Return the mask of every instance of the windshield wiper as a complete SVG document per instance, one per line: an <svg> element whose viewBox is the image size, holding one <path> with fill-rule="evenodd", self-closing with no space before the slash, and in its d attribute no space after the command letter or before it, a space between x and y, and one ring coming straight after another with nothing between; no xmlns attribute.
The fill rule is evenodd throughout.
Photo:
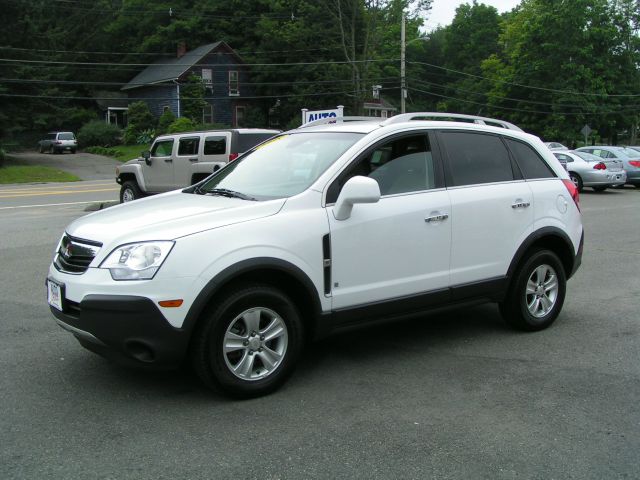
<svg viewBox="0 0 640 480"><path fill-rule="evenodd" d="M242 193L227 189L221 188L215 188L208 190L202 190L198 188L198 193L202 194L215 195L223 196L231 198L239 198L245 200L253 201L257 201L257 199L248 195Z"/></svg>

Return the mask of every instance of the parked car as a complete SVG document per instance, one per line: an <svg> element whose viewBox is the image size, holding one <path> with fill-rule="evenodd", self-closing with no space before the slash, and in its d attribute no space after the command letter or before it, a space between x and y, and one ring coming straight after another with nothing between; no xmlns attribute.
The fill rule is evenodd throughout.
<svg viewBox="0 0 640 480"><path fill-rule="evenodd" d="M629 148L637 151L640 152L640 146L629 146L626 148Z"/></svg>
<svg viewBox="0 0 640 480"><path fill-rule="evenodd" d="M43 139L38 142L39 152L43 153L47 152L51 154L60 153L67 151L71 153L76 153L77 149L77 141L73 132L50 132Z"/></svg>
<svg viewBox="0 0 640 480"><path fill-rule="evenodd" d="M355 325L416 315L443 306L497 302L507 324L531 332L549 327L559 315L567 292L566 283L581 263L584 237L577 189L555 157L538 138L515 129L463 122L413 120L421 114L401 114L390 118L353 121L329 119L281 134L227 165L194 186L110 208L77 219L67 227L59 243L47 277L48 304L57 322L90 350L124 362L165 368L180 365L187 358L205 385L242 398L274 391L292 373L306 342Z"/></svg>
<svg viewBox="0 0 640 480"><path fill-rule="evenodd" d="M160 193L194 184L205 178L248 150L279 133L279 130L257 129L228 129L222 130L180 133L160 136L155 139L150 150L142 153L140 158L129 161L116 169L116 181L121 185L120 202L125 203L152 194Z"/></svg>
<svg viewBox="0 0 640 480"><path fill-rule="evenodd" d="M569 148L562 144L557 142L546 142L545 144L550 150L555 151L567 151L570 149Z"/></svg>
<svg viewBox="0 0 640 480"><path fill-rule="evenodd" d="M627 175L623 168L623 164L621 160L613 159L606 159L581 151L565 151L561 152L553 152L560 162L565 164L571 179L580 192L586 187L591 187L594 191L599 192L606 190L609 187L614 187L624 185L627 179Z"/></svg>
<svg viewBox="0 0 640 480"><path fill-rule="evenodd" d="M634 149L630 148L614 146L590 146L576 149L577 152L585 152L590 153L604 159L616 159L622 161L624 170L626 171L627 177L626 183L633 185L637 188L640 188L640 152Z"/></svg>

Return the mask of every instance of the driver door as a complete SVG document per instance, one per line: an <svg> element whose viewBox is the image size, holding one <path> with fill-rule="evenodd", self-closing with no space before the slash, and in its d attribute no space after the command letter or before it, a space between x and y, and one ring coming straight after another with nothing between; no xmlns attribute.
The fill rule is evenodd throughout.
<svg viewBox="0 0 640 480"><path fill-rule="evenodd" d="M174 139L159 139L153 144L150 154L149 164L143 163L143 174L147 191L152 192L161 192L168 191L174 188L173 183L174 174L173 169L173 159Z"/></svg>

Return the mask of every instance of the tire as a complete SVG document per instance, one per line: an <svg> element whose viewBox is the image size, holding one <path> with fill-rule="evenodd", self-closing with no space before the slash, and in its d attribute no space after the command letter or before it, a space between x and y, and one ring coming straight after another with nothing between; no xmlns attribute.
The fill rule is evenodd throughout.
<svg viewBox="0 0 640 480"><path fill-rule="evenodd" d="M48 151L50 155L51 154L55 154L55 150L53 146L50 146Z"/></svg>
<svg viewBox="0 0 640 480"><path fill-rule="evenodd" d="M569 175L571 180L574 184L580 193L583 189L583 182L580 176L570 171Z"/></svg>
<svg viewBox="0 0 640 480"><path fill-rule="evenodd" d="M70 150L71 155L72 154L75 154L76 153L76 149L74 149Z"/></svg>
<svg viewBox="0 0 640 480"><path fill-rule="evenodd" d="M199 378L209 388L236 398L247 398L265 395L274 391L283 384L293 371L300 355L304 339L302 322L297 309L291 300L279 290L268 285L250 283L221 296L220 300L205 311L192 337L190 353L192 365ZM225 351L225 344L232 350Z"/></svg>
<svg viewBox="0 0 640 480"><path fill-rule="evenodd" d="M144 195L140 189L135 181L126 181L121 185L120 196L120 203L126 203L143 197Z"/></svg>
<svg viewBox="0 0 640 480"><path fill-rule="evenodd" d="M591 188L593 188L594 192L602 192L606 190L607 188L607 186L595 186Z"/></svg>
<svg viewBox="0 0 640 480"><path fill-rule="evenodd" d="M514 276L509 290L505 299L500 305L500 311L506 323L516 329L527 331L537 331L548 327L555 321L562 308L566 293L566 275L562 264L556 254L548 250L534 250L521 263Z"/></svg>
<svg viewBox="0 0 640 480"><path fill-rule="evenodd" d="M41 145L39 145L39 153L43 154L44 152L45 154L45 150L43 146Z"/></svg>

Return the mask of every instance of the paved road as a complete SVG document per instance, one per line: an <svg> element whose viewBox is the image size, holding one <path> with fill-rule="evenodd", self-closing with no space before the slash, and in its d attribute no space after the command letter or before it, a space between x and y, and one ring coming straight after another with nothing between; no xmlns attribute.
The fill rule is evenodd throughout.
<svg viewBox="0 0 640 480"><path fill-rule="evenodd" d="M66 171L75 175L84 180L104 180L111 179L115 184L115 168L122 163L109 157L80 152L73 154L42 154L35 152L25 152L21 153L12 153L11 157L17 160L21 163L29 165L46 165Z"/></svg>
<svg viewBox="0 0 640 480"><path fill-rule="evenodd" d="M581 195L587 238L583 266L569 284L566 306L553 328L532 335L505 329L494 305L469 308L346 334L309 346L295 375L283 389L267 398L232 402L201 389L191 376L182 372L150 373L121 369L82 349L73 337L54 324L45 304L44 277L56 242L68 222L84 213L80 205L56 206L32 216L15 215L13 210L0 210L0 406L0 478L151 478L155 479L248 478L282 479L325 478L591 479L640 478L640 247L640 190L629 190Z"/></svg>
<svg viewBox="0 0 640 480"><path fill-rule="evenodd" d="M4 185L0 186L0 210L12 210L16 213L35 208L48 209L68 205L90 205L119 200L119 185L113 180L100 180L62 183L28 184Z"/></svg>

